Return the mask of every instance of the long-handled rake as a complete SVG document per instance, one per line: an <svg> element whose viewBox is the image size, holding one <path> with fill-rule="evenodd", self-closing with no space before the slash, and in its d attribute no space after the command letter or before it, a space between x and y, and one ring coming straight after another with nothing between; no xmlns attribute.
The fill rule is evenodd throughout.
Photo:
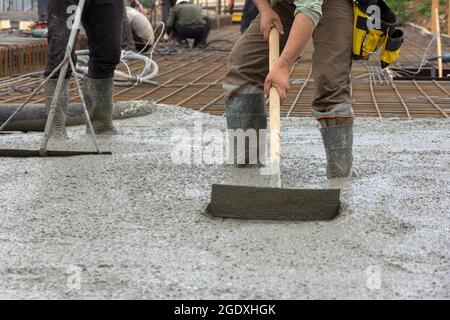
<svg viewBox="0 0 450 320"><path fill-rule="evenodd" d="M59 71L58 80L47 119L42 141L39 150L7 149L0 149L0 157L63 157L85 155L110 155L112 152L102 152L99 147L97 140L87 108L86 104L76 72L73 72L75 81L84 111L84 114L90 133L96 151L72 151L66 150L52 151L48 150L48 145L51 133L53 129L57 107L57 103L61 94L63 82L65 81L69 65L75 71L75 65L71 56L74 48L75 43L81 24L82 15L86 0L80 0L77 8L68 43L66 49L64 59L58 66L32 93L26 100L3 124L0 128L0 133L11 121L33 98L49 80Z"/></svg>

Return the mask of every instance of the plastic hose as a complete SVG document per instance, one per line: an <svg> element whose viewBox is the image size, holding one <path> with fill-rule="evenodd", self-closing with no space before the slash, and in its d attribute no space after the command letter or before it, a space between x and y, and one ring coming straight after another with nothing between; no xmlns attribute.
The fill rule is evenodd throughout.
<svg viewBox="0 0 450 320"><path fill-rule="evenodd" d="M121 62L124 63L129 71L130 72L126 73L116 70L114 77L115 85L120 86L131 86L141 84L152 84L154 85L158 83L150 80L157 76L159 72L159 68L156 62L152 59L143 55L130 51L123 51L122 54ZM76 70L77 74L82 75L88 75L89 50L80 50L76 52L78 59ZM144 66L140 73L136 75L132 75L127 62L132 61L144 61Z"/></svg>

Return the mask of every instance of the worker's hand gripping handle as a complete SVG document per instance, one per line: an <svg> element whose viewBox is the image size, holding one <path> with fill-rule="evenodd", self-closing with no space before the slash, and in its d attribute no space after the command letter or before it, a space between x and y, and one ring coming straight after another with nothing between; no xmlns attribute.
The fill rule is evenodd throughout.
<svg viewBox="0 0 450 320"><path fill-rule="evenodd" d="M279 175L280 166L281 160L281 144L280 131L281 127L280 118L280 97L278 92L276 88L272 87L270 90L269 103L270 101L270 156L271 168L274 175ZM274 66L277 62L279 58L279 34L277 30L273 28L270 33L269 40L269 70L272 70Z"/></svg>

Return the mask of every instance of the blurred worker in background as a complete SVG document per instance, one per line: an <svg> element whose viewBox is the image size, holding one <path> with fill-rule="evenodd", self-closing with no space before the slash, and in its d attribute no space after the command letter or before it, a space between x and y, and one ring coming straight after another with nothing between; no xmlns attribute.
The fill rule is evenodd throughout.
<svg viewBox="0 0 450 320"><path fill-rule="evenodd" d="M123 36L122 49L126 51L135 51L143 53L149 50L153 44L155 39L154 31L152 26L150 22L147 17L136 9L130 6L126 6L124 11L123 20ZM124 6L130 1L124 0Z"/></svg>
<svg viewBox="0 0 450 320"><path fill-rule="evenodd" d="M133 39L135 43L136 49L139 52L145 52L149 50L154 43L155 39L155 36L153 28L150 22L144 14L135 9L131 7L126 7L127 21L131 29Z"/></svg>
<svg viewBox="0 0 450 320"><path fill-rule="evenodd" d="M84 78L84 95L94 128L96 134L110 135L118 133L112 124L114 73L117 65L120 61L122 40L124 7L123 1L113 0L87 0L82 18L82 23L87 35L89 48L89 68L88 73ZM78 0L50 0L49 7L48 62L44 74L46 78L62 62L71 32L70 20L75 12L67 9L78 5ZM58 103L52 136L61 139L67 138L65 123L68 109L69 91L69 80L72 70L69 68L66 80L63 85L62 91ZM57 74L54 79L47 81L45 96L47 109L50 108L57 82ZM77 57L73 53L74 64Z"/></svg>
<svg viewBox="0 0 450 320"><path fill-rule="evenodd" d="M254 0L245 0L245 1L242 13L241 22L241 26L240 30L243 34L247 29L252 21L256 18L259 12L253 1ZM225 8L225 12L229 12L232 16L234 13L235 0L227 0Z"/></svg>
<svg viewBox="0 0 450 320"><path fill-rule="evenodd" d="M194 39L194 47L205 48L207 44L207 40L211 27L211 23L210 18L202 15L202 7L198 5L193 4L188 0L178 0L168 20L167 27L168 34L172 33L178 43L186 47L189 45L186 39Z"/></svg>
<svg viewBox="0 0 450 320"><path fill-rule="evenodd" d="M49 0L38 0L38 21L30 28L35 29L45 29L47 28L48 20L48 8Z"/></svg>
<svg viewBox="0 0 450 320"><path fill-rule="evenodd" d="M129 6L135 9L141 13L144 13L145 11L144 7L140 1L141 0L128 0L129 2Z"/></svg>
<svg viewBox="0 0 450 320"><path fill-rule="evenodd" d="M234 12L235 1L233 0L227 0L225 6L225 12L227 12L231 14L235 13Z"/></svg>
<svg viewBox="0 0 450 320"><path fill-rule="evenodd" d="M128 18L127 12L126 8L129 8L136 11L136 10L132 8L127 6L128 5L130 1L128 0L124 0L123 21L123 25L122 46L122 50L127 51L135 51L136 49L136 45L132 30L131 24Z"/></svg>
<svg viewBox="0 0 450 320"><path fill-rule="evenodd" d="M162 22L165 24L166 28L166 32L168 35L167 28L167 24L170 16L171 10L176 4L177 0L162 0Z"/></svg>
<svg viewBox="0 0 450 320"><path fill-rule="evenodd" d="M247 30L253 20L257 17L258 13L258 9L254 3L253 0L245 0L245 2L242 15L241 26L240 30L242 34L243 33Z"/></svg>

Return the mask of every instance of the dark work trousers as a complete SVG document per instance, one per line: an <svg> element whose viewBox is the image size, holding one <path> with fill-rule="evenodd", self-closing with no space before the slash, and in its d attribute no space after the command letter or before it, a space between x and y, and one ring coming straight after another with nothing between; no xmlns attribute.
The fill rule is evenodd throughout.
<svg viewBox="0 0 450 320"><path fill-rule="evenodd" d="M48 8L49 0L38 0L38 11L39 21L44 21L48 20Z"/></svg>
<svg viewBox="0 0 450 320"><path fill-rule="evenodd" d="M259 13L258 9L254 3L253 0L246 0L244 5L242 18L240 31L243 33L245 32L251 23L257 16Z"/></svg>
<svg viewBox="0 0 450 320"><path fill-rule="evenodd" d="M176 2L176 0L162 0L162 21L166 26L170 15L170 10L175 6Z"/></svg>
<svg viewBox="0 0 450 320"><path fill-rule="evenodd" d="M202 26L182 26L175 22L174 31L174 35L178 42L179 41L190 39L194 39L194 46L199 45L206 45L207 39L209 35L211 28L211 21L209 17L203 17L206 24Z"/></svg>
<svg viewBox="0 0 450 320"><path fill-rule="evenodd" d="M123 1L113 0L86 0L82 21L83 26L86 31L90 53L88 78L97 79L107 79L113 77L116 66L120 62L123 27L122 23L123 19L124 9ZM71 31L70 23L75 15L75 10L78 0L50 0L49 6L48 43L49 47L48 60L44 75L48 76L63 60ZM76 57L73 52L72 57L76 64ZM68 78L71 74L72 70L68 69Z"/></svg>

